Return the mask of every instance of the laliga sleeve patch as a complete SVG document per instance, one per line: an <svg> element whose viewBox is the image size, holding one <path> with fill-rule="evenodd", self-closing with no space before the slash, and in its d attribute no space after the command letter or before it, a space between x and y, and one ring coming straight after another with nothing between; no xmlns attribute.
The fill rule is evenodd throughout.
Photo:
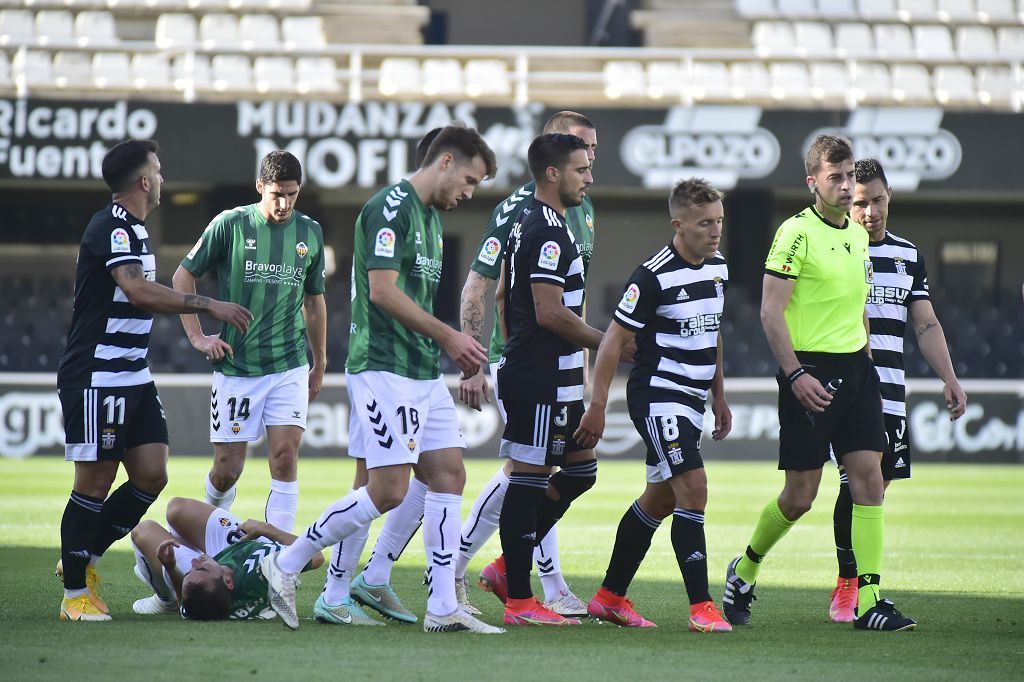
<svg viewBox="0 0 1024 682"><path fill-rule="evenodd" d="M127 230L123 228L116 228L111 233L111 243L110 247L111 253L131 253L130 239Z"/></svg>
<svg viewBox="0 0 1024 682"><path fill-rule="evenodd" d="M501 243L496 237L489 237L483 244L478 256L478 260L488 265L494 266L501 251Z"/></svg>
<svg viewBox="0 0 1024 682"><path fill-rule="evenodd" d="M538 261L538 267L553 271L557 270L560 256L560 248L557 242L553 241L547 241L542 246L540 250L540 255Z"/></svg>
<svg viewBox="0 0 1024 682"><path fill-rule="evenodd" d="M392 258L395 254L395 242L396 240L394 231L388 228L383 228L378 231L375 240L374 255L377 256Z"/></svg>
<svg viewBox="0 0 1024 682"><path fill-rule="evenodd" d="M640 290L637 284L631 283L624 293L619 305L619 309L627 313L634 313L640 297Z"/></svg>
<svg viewBox="0 0 1024 682"><path fill-rule="evenodd" d="M195 257L199 250L202 246L203 242L202 236L200 236L196 243L191 250L187 254L186 258L190 260Z"/></svg>

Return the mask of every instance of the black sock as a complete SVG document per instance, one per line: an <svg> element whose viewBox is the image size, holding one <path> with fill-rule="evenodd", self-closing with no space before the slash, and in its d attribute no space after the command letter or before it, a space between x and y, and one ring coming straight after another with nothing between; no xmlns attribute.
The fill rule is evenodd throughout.
<svg viewBox="0 0 1024 682"><path fill-rule="evenodd" d="M840 486L835 505L833 519L835 542L840 578L853 579L858 577L856 560L852 547L851 529L852 525L852 510L853 502L845 471L840 473Z"/></svg>
<svg viewBox="0 0 1024 682"><path fill-rule="evenodd" d="M550 485L558 491L559 499L554 500L546 495L537 511L537 542L541 542L553 526L559 521L575 499L595 485L597 474L597 459L566 465L549 479Z"/></svg>
<svg viewBox="0 0 1024 682"><path fill-rule="evenodd" d="M650 547L653 536L662 521L649 516L640 506L636 500L622 517L618 526L613 550L602 586L617 595L624 596L640 565Z"/></svg>
<svg viewBox="0 0 1024 682"><path fill-rule="evenodd" d="M691 605L711 600L708 584L706 545L704 527L704 511L676 508L673 513L672 534L672 542L676 557L685 585Z"/></svg>
<svg viewBox="0 0 1024 682"><path fill-rule="evenodd" d="M96 529L91 553L100 557L115 542L129 534L157 498L139 489L127 480L104 501Z"/></svg>
<svg viewBox="0 0 1024 682"><path fill-rule="evenodd" d="M524 599L532 596L530 577L537 525L537 511L542 499L544 499L548 481L548 474L514 473L509 476L510 482L502 507L499 523L499 532L505 563L509 598Z"/></svg>
<svg viewBox="0 0 1024 682"><path fill-rule="evenodd" d="M91 548L100 518L103 500L72 491L63 515L61 525L61 555L65 590L86 589L85 572L91 557Z"/></svg>

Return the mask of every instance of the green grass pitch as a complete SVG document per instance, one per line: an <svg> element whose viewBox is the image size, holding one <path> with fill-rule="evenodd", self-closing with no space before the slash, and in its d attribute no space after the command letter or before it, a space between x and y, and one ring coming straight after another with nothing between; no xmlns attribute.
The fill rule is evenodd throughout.
<svg viewBox="0 0 1024 682"><path fill-rule="evenodd" d="M866 633L827 621L827 605L836 570L830 521L836 473L827 469L817 505L774 550L762 571L752 625L723 636L687 632L685 595L671 549L668 529L660 530L629 594L642 614L659 624L656 630L637 631L591 622L568 630L519 629L497 637L426 634L416 625L389 624L387 628L363 629L321 625L311 619L312 605L324 580L324 569L304 576L299 597L301 628L293 633L277 622L189 623L173 617L143 617L131 613L131 601L146 594L132 573L132 554L126 540L115 545L101 564L105 595L115 619L112 623L72 624L57 620L61 588L52 571L59 554L59 522L72 482L72 465L54 457L0 462L0 680L272 679L397 680L442 679L798 679L1020 679L1024 658L1024 466L915 465L914 479L893 484L888 497L883 592L921 623L916 633ZM643 466L638 462L602 461L598 485L558 525L564 572L579 597L589 599L603 576L619 517L643 487ZM713 597L720 604L725 563L744 547L760 509L780 488L782 475L769 463L709 463L710 492L707 531ZM348 459L301 461L299 527L303 527L351 484L352 464ZM201 497L208 458L173 458L169 484L149 516L162 521L163 503L173 495ZM422 542L417 537L396 568L393 584L408 606L421 615L424 607ZM265 460L255 460L243 476L234 510L240 517L261 516L268 479ZM498 465L494 461L470 461L465 509ZM491 623L500 621L498 600L474 588L470 597ZM496 536L469 567L471 578L499 551ZM380 526L376 522L364 559Z"/></svg>

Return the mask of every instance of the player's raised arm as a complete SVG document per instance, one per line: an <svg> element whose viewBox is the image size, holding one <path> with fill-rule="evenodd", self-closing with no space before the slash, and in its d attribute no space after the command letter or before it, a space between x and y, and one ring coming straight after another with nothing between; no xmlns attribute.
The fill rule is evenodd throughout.
<svg viewBox="0 0 1024 682"><path fill-rule="evenodd" d="M182 314L180 318L187 337L194 348L205 356L208 360L217 361L222 360L225 355L233 358L233 350L231 346L220 338L219 334L209 335L204 334L198 315L194 314ZM196 277L183 267L179 265L172 278L172 287L186 296L196 294Z"/></svg>

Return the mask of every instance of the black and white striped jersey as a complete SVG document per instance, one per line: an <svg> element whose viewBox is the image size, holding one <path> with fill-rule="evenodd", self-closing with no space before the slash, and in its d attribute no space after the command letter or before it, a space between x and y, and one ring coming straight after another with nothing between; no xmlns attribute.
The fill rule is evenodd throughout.
<svg viewBox="0 0 1024 682"><path fill-rule="evenodd" d="M77 388L143 385L152 381L146 357L153 317L150 313L131 304L124 292L116 283L111 274L114 268L133 263L140 264L147 280L154 281L156 276L156 259L149 246L148 234L143 223L115 202L93 216L84 233L77 261L73 314L65 352L59 364L57 379L58 388Z"/></svg>
<svg viewBox="0 0 1024 682"><path fill-rule="evenodd" d="M884 413L906 417L904 364L903 359L904 339L910 303L917 300L929 300L926 266L923 257L913 243L887 232L883 240L869 243L869 254L874 274L872 287L867 304L870 329L870 344L873 360L879 376Z"/></svg>
<svg viewBox="0 0 1024 682"><path fill-rule="evenodd" d="M551 404L583 400L583 376L584 354L581 347L554 334L537 323L532 288L532 283L545 283L562 287L562 304L581 318L584 299L584 267L578 244L561 216L547 204L535 199L522 211L510 234L504 257L506 265L505 312L509 338L498 371L499 392L503 400Z"/></svg>
<svg viewBox="0 0 1024 682"><path fill-rule="evenodd" d="M636 361L627 383L627 402L630 416L634 419L656 416L678 416L687 418L697 429L702 429L706 398L716 369L718 337L728 279L728 266L720 252L697 267L689 263L670 244L654 254L633 272L614 315L615 322L636 333Z"/></svg>

